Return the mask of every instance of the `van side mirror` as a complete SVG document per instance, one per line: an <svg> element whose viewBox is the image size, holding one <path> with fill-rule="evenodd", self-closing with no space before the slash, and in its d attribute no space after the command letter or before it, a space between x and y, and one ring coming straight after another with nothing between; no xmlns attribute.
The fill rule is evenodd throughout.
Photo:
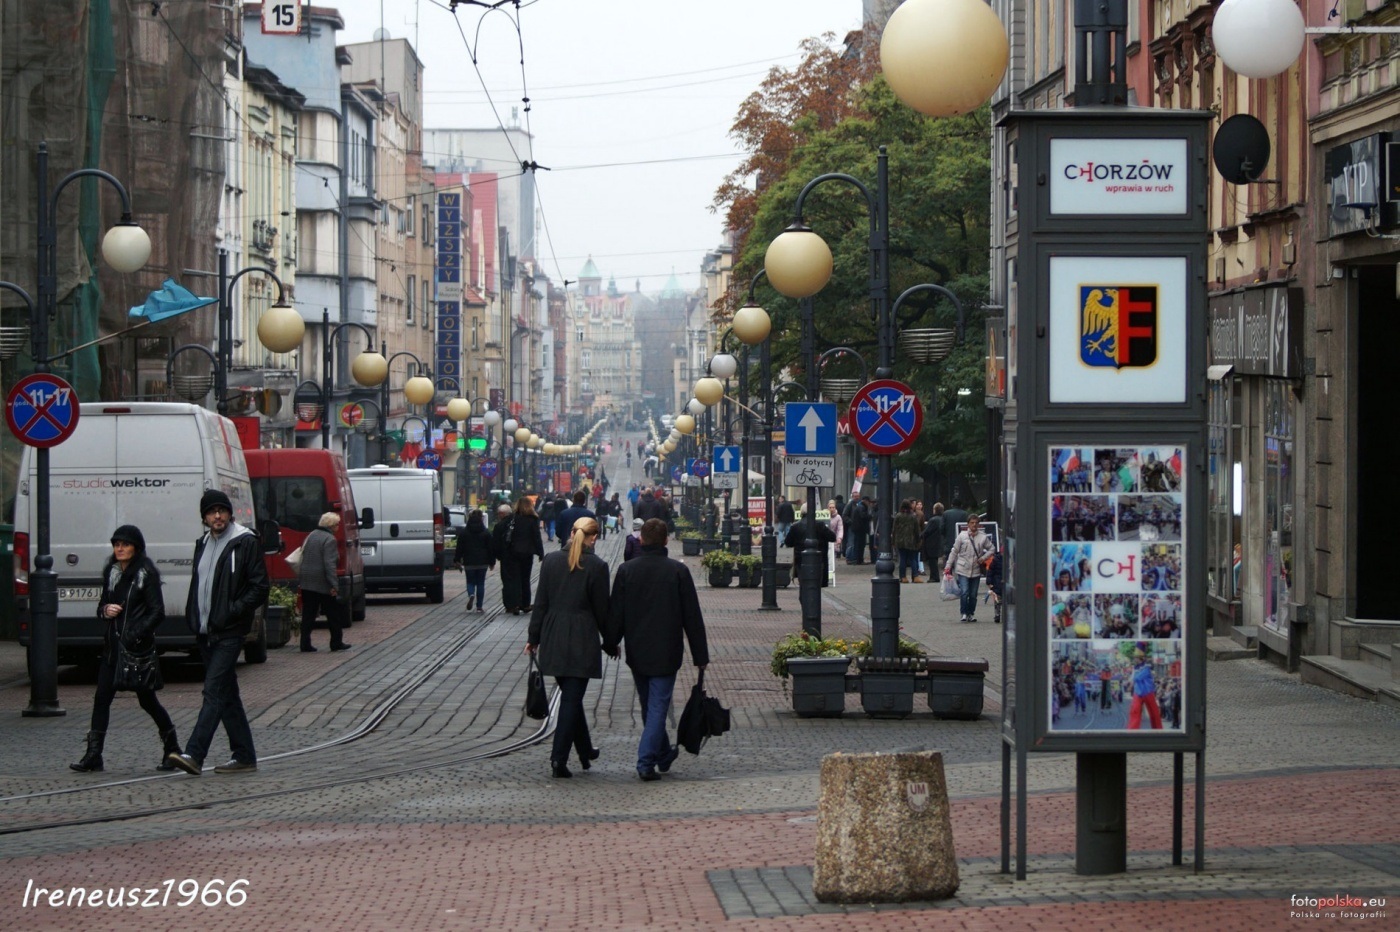
<svg viewBox="0 0 1400 932"><path fill-rule="evenodd" d="M361 529L369 529L374 527L374 513L372 507L365 507L361 512L359 521Z"/></svg>
<svg viewBox="0 0 1400 932"><path fill-rule="evenodd" d="M265 554L279 553L283 550L285 545L281 538L280 527L276 521L271 519L264 519L259 526L259 536L261 540L262 549Z"/></svg>

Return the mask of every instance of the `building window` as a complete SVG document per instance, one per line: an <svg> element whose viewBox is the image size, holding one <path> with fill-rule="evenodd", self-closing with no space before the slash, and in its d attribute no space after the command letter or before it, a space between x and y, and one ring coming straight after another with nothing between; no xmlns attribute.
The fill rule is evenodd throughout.
<svg viewBox="0 0 1400 932"><path fill-rule="evenodd" d="M1294 562L1293 539L1295 522L1293 484L1293 461L1295 413L1290 386L1281 380L1267 379L1264 386L1264 495L1265 503L1264 602L1261 620L1266 626L1287 634L1291 613Z"/></svg>
<svg viewBox="0 0 1400 932"><path fill-rule="evenodd" d="M406 198L405 221L405 227L407 236L411 237L415 236L415 218L414 214L415 206L415 199L411 197Z"/></svg>
<svg viewBox="0 0 1400 932"><path fill-rule="evenodd" d="M474 351L479 350L480 323L480 319L474 316L471 321L471 349Z"/></svg>
<svg viewBox="0 0 1400 932"><path fill-rule="evenodd" d="M1236 466L1235 461L1237 426L1234 421L1233 379L1227 378L1210 382L1208 404L1208 512L1207 525L1208 591L1216 598L1230 602L1238 598L1240 566L1234 559L1234 547L1239 538L1241 520L1237 510L1242 503L1236 502L1234 496Z"/></svg>
<svg viewBox="0 0 1400 932"><path fill-rule="evenodd" d="M432 308L432 301L431 282L426 279L421 282L422 292L422 303L423 313L426 320Z"/></svg>
<svg viewBox="0 0 1400 932"><path fill-rule="evenodd" d="M406 322L411 325L414 320L414 307L416 283L416 276L411 274L407 276L406 301Z"/></svg>

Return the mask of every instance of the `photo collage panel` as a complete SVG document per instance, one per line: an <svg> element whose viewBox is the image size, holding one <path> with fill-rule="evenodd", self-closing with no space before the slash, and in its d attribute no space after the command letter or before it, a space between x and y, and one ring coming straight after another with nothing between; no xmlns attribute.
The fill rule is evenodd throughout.
<svg viewBox="0 0 1400 932"><path fill-rule="evenodd" d="M1051 693L1050 731L1182 730L1184 587L1184 491L1182 479L1186 451L1180 447L1063 446L1050 448L1049 556Z"/></svg>

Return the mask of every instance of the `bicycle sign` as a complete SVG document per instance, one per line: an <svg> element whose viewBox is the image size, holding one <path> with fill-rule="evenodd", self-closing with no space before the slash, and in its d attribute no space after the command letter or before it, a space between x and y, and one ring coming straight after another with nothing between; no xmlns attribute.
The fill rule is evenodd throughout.
<svg viewBox="0 0 1400 932"><path fill-rule="evenodd" d="M78 399L71 385L56 375L43 373L29 375L19 380L8 393L5 410L6 420L11 432L24 444L38 448L52 448L70 437L76 428L80 412Z"/></svg>
<svg viewBox="0 0 1400 932"><path fill-rule="evenodd" d="M822 488L834 486L835 456L811 456L789 455L784 458L783 474L785 485Z"/></svg>
<svg viewBox="0 0 1400 932"><path fill-rule="evenodd" d="M869 452L884 455L902 452L914 444L922 427L923 411L921 402L910 386L894 380L884 379L871 382L861 388L850 403L849 421L852 435Z"/></svg>

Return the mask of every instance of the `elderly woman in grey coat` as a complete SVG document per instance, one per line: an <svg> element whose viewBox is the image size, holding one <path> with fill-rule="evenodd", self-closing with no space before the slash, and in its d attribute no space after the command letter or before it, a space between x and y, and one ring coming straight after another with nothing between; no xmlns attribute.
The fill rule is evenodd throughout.
<svg viewBox="0 0 1400 932"><path fill-rule="evenodd" d="M307 537L302 546L302 559L299 572L299 581L303 607L301 625L300 648L304 653L318 650L311 643L311 627L318 615L324 612L330 632L330 651L348 650L352 645L344 642L342 614L347 604L339 599L338 580L336 570L338 543L333 530L340 524L340 516L332 511L322 515L316 528Z"/></svg>
<svg viewBox="0 0 1400 932"><path fill-rule="evenodd" d="M574 521L568 549L548 554L542 564L528 631L527 653L535 654L541 674L555 677L561 698L551 754L551 774L558 779L573 776L567 765L571 748L576 747L584 770L599 753L592 745L582 701L590 678L602 678L601 643L605 634L610 605L608 565L592 552L600 530L596 519L589 517Z"/></svg>

